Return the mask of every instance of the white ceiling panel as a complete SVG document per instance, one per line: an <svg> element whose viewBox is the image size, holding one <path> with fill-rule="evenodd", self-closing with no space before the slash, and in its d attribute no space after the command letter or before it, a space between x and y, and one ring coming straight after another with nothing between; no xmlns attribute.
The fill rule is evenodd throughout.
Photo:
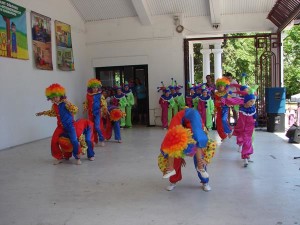
<svg viewBox="0 0 300 225"><path fill-rule="evenodd" d="M240 14L257 13L265 13L270 12L270 11L276 2L278 0L222 0L223 2L223 8L221 14L224 15Z"/></svg>
<svg viewBox="0 0 300 225"><path fill-rule="evenodd" d="M70 0L70 1L74 6L81 16L85 21L86 22L104 20L115 19L129 17L133 17L137 16L137 14L135 10L131 1L132 0Z"/></svg>
<svg viewBox="0 0 300 225"><path fill-rule="evenodd" d="M85 22L105 20L132 17L137 17L138 15L133 4L132 0L69 0L73 5L81 16ZM201 0L143 0L144 8L149 10L150 16L170 15L181 14L183 18L203 16L210 16L210 3L214 3L219 1ZM245 14L252 13L266 13L270 11L276 2L276 0L220 0L221 9L220 10L221 15ZM143 15L139 15L140 19L143 18ZM217 9L219 7L214 6L213 9ZM149 15L145 15L150 20Z"/></svg>

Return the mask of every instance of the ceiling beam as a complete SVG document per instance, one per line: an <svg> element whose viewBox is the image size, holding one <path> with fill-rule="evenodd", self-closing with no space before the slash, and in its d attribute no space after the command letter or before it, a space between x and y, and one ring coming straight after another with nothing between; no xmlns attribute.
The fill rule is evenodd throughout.
<svg viewBox="0 0 300 225"><path fill-rule="evenodd" d="M220 24L221 22L221 14L222 4L221 0L209 0L210 11L211 21L212 24Z"/></svg>
<svg viewBox="0 0 300 225"><path fill-rule="evenodd" d="M147 5L146 0L132 0L133 5L136 11L140 21L142 25L150 25L152 24L150 11Z"/></svg>

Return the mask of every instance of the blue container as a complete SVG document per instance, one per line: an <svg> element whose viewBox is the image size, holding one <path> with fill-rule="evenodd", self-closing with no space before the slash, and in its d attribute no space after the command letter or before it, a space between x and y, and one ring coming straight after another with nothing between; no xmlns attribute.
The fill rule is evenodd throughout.
<svg viewBox="0 0 300 225"><path fill-rule="evenodd" d="M280 87L273 87L271 88L265 88L265 93L266 109L266 113L274 113L278 114L285 113L286 95L286 88Z"/></svg>

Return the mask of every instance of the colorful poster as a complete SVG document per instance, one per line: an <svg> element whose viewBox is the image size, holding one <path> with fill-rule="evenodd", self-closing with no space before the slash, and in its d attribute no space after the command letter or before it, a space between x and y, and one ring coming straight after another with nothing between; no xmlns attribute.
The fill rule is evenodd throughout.
<svg viewBox="0 0 300 225"><path fill-rule="evenodd" d="M26 21L26 9L22 7L8 1L4 0L0 0L0 56L5 57L21 59L29 59L28 54L27 34Z"/></svg>
<svg viewBox="0 0 300 225"><path fill-rule="evenodd" d="M51 20L50 18L31 11L32 40L32 44L35 64L38 69L47 70L53 70L52 57L51 36Z"/></svg>
<svg viewBox="0 0 300 225"><path fill-rule="evenodd" d="M57 51L57 64L59 69L65 71L71 71L75 70L74 67L74 63L72 47L71 30L71 26L67 24L57 21L55 21L55 32Z"/></svg>

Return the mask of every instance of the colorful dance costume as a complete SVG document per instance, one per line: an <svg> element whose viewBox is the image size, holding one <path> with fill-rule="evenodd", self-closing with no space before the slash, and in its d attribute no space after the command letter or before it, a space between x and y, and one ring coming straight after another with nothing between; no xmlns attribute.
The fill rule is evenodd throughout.
<svg viewBox="0 0 300 225"><path fill-rule="evenodd" d="M204 87L206 86L202 86L202 95L199 96L198 109L198 111L200 111L201 118L204 123L205 121L205 125L207 129L211 129L213 125L212 116L214 113L214 103L210 95L208 90ZM205 95L207 96L204 96Z"/></svg>
<svg viewBox="0 0 300 225"><path fill-rule="evenodd" d="M66 133L71 141L73 148L73 155L75 159L79 159L79 144L77 138L76 131L74 125L74 114L76 114L78 110L77 106L74 105L66 100L65 92L65 88L58 84L53 84L46 88L45 93L48 100L52 100L55 97L60 97L61 101L57 103L53 103L51 110L41 112L40 116L41 115L46 115L52 117L57 117L57 127L54 132L52 137L51 144L51 148L52 156L58 160L60 160L64 157L61 150L59 146L58 140L61 134Z"/></svg>
<svg viewBox="0 0 300 225"><path fill-rule="evenodd" d="M168 89L164 89L163 91L163 95L161 95L159 102L160 106L161 104L162 113L161 120L163 128L168 128L168 124L169 124L172 118L172 110L174 107L175 103L173 98L170 94L170 90Z"/></svg>
<svg viewBox="0 0 300 225"><path fill-rule="evenodd" d="M176 79L175 81L175 89L176 93L175 93L176 95L174 99L175 102L177 106L177 112L185 108L185 99L183 94L179 92L182 87L181 85L177 85Z"/></svg>
<svg viewBox="0 0 300 225"><path fill-rule="evenodd" d="M192 102L193 96L195 93L194 87L189 83L188 86L189 84L189 92L186 96L185 98L186 104L186 106L190 107L188 108L193 108L193 100Z"/></svg>
<svg viewBox="0 0 300 225"><path fill-rule="evenodd" d="M248 107L244 104L244 105L240 107L238 120L233 132L233 135L237 137L237 145L242 146L241 157L243 159L249 159L251 154L253 154L252 137L254 131L255 125L255 121L257 116L256 114L256 110L255 105ZM253 94L249 94L244 97L244 103L246 103L251 100L255 100L255 95Z"/></svg>
<svg viewBox="0 0 300 225"><path fill-rule="evenodd" d="M216 118L217 131L221 139L224 140L230 133L231 135L231 129L228 122L228 114L229 108L225 103L225 106L222 102L222 99L230 98L230 95L227 93L226 88L230 83L228 79L224 77L217 79L216 84L218 90L220 86L224 87L224 91L216 91L215 96L215 108L217 113Z"/></svg>
<svg viewBox="0 0 300 225"><path fill-rule="evenodd" d="M132 108L134 104L134 96L131 90L130 88L129 90L129 84L127 83L125 83L123 92L125 95L127 102L127 104L125 108L126 115L125 120L125 126L129 128L133 127L132 126Z"/></svg>
<svg viewBox="0 0 300 225"><path fill-rule="evenodd" d="M81 151L83 154L87 153L87 157L91 160L94 160L94 154L95 156L94 149L94 139L93 130L94 124L90 121L86 119L78 119L74 124L78 140L79 140ZM72 145L68 136L65 132L59 137L59 145L63 153L65 159L69 159L71 156L73 149Z"/></svg>
<svg viewBox="0 0 300 225"><path fill-rule="evenodd" d="M208 138L206 134L202 128L202 124L200 116L196 109L187 108L187 109L182 110L175 115L172 120L168 131L165 137L161 146L161 153L159 156L158 161L159 167L164 174L167 168L167 160L168 156L174 157L174 168L177 173L169 178L170 182L174 184L182 179L181 168L182 163L184 162L183 158L186 156L194 156L194 163L196 170L197 168L196 148L206 148L208 144ZM214 148L212 152L212 148L204 150L204 157L205 161L209 163L214 154L215 147L217 146L213 142ZM200 172L197 171L200 180L204 184L208 183L209 177L205 178L201 176Z"/></svg>
<svg viewBox="0 0 300 225"><path fill-rule="evenodd" d="M113 97L112 102L112 104L120 109L124 114L126 111L125 109L128 104L125 94L122 91L121 87L119 86L118 86L115 88L117 92ZM122 117L120 121L120 125L121 127L125 127L125 117Z"/></svg>
<svg viewBox="0 0 300 225"><path fill-rule="evenodd" d="M94 139L95 143L98 143L98 137L100 142L104 142L104 138L100 128L101 120L101 111L106 111L107 109L107 104L105 99L100 90L101 86L101 82L97 79L90 79L87 84L87 91L86 100L84 104L84 109L88 111L88 119L94 123Z"/></svg>

